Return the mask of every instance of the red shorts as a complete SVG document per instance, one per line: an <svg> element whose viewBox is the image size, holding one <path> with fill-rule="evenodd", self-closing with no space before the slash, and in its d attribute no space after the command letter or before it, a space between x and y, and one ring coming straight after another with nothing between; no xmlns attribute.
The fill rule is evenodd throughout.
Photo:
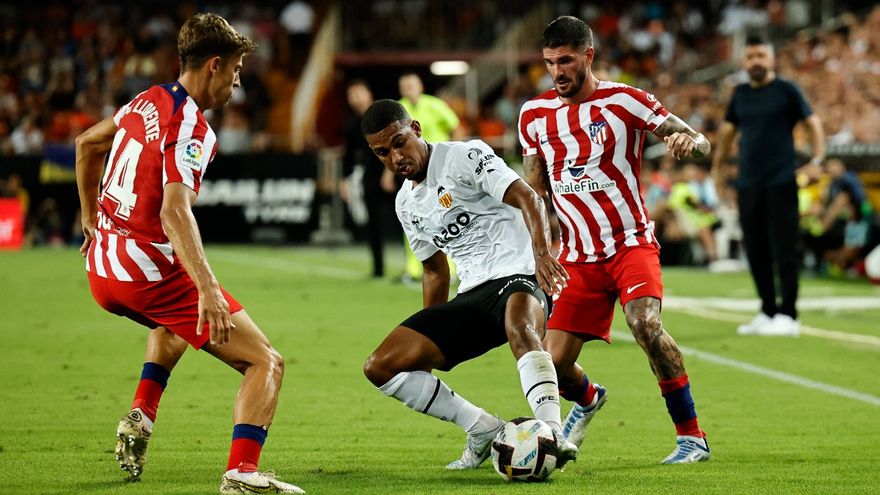
<svg viewBox="0 0 880 495"><path fill-rule="evenodd" d="M610 333L615 301L618 297L622 306L634 299L644 297L654 297L662 300L663 289L658 247L651 245L644 245L624 248L610 258L600 262L590 263L572 263L562 262L570 277L567 286L553 303L552 312L547 324L547 328L581 334L588 339L600 339L610 342Z"/></svg>
<svg viewBox="0 0 880 495"><path fill-rule="evenodd" d="M157 282L125 282L104 278L88 271L88 277L93 296L100 306L109 312L125 317L150 328L163 326L188 342L196 349L200 349L209 339L208 324L204 323L204 330L200 336L195 332L198 322L198 290L183 268ZM243 309L242 305L229 294L220 288L230 308L230 315Z"/></svg>

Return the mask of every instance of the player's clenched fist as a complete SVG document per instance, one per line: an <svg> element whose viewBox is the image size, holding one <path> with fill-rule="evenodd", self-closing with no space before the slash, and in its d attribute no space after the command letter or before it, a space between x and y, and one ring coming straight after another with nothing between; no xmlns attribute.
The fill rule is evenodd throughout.
<svg viewBox="0 0 880 495"><path fill-rule="evenodd" d="M676 132L664 138L667 146L667 152L677 159L694 156L695 158L694 152L696 145L696 140L687 134Z"/></svg>

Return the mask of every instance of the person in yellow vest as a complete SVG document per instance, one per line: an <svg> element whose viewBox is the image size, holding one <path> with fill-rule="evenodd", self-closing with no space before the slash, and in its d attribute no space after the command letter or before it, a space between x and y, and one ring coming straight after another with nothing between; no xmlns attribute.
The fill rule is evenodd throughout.
<svg viewBox="0 0 880 495"><path fill-rule="evenodd" d="M450 106L443 100L435 96L424 94L424 86L420 77L415 73L409 72L402 75L399 79L399 90L402 97L399 101L413 119L419 121L422 127L422 136L425 141L431 143L450 141L454 130L459 126L460 120ZM406 260L405 273L405 278L414 281L422 280L422 264L412 252L404 235L404 243ZM450 263L450 272L454 274L454 266Z"/></svg>

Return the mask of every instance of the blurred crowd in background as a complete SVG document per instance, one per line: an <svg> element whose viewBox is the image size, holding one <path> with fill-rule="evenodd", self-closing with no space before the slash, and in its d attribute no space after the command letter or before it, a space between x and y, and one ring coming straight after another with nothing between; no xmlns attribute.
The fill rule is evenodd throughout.
<svg viewBox="0 0 880 495"><path fill-rule="evenodd" d="M325 3L308 0L252 2L151 2L128 4L88 1L0 5L0 156L39 155L52 143L71 147L74 137L151 85L177 78L176 32L184 19L198 11L214 11L228 18L238 30L254 38L260 47L244 64L242 85L225 111L209 114L222 154L289 149L292 98L309 53L309 47L327 10ZM651 91L668 109L714 140L733 87L747 79L743 73L727 70L714 76L694 76L734 56L734 34L757 30L776 40L778 74L797 83L823 123L829 144L880 143L880 6L865 7L859 2L835 2L835 23L819 29L814 3L807 0L746 0L698 2L641 0L592 2L568 0L551 3L556 14L576 14L593 27L597 52L594 71L599 78L623 82ZM402 0L378 0L371 2L343 2L342 51L364 53L411 50L456 52L485 50L536 2L513 0L505 2ZM705 263L740 257L734 191L723 181L736 173L735 165L715 175L723 180L715 185L705 163L679 163L665 156L647 162L642 177L646 201L663 240L665 263ZM864 187L839 159L827 162L825 175L804 180L802 193L806 264L819 272L858 269L858 256L849 248L870 246L874 239L873 212ZM541 61L536 40L533 59L521 65L518 77L503 84L472 111L462 97L443 92L444 78L431 77L424 67L400 67L394 77L413 70L425 77L425 86L452 107L461 122L452 136L483 138L511 161L519 160L516 123L522 102L553 86ZM73 237L69 227L57 224L51 204L29 205L31 238L36 243ZM319 136L310 146L315 149L344 142L342 113L336 131ZM22 197L27 194L17 177L0 181L0 197ZM335 100L344 101L346 71L341 68ZM369 70L361 69L357 76L371 83ZM868 225L865 235L849 224ZM49 225L58 234L47 235L41 225ZM377 97L401 97L377 91Z"/></svg>

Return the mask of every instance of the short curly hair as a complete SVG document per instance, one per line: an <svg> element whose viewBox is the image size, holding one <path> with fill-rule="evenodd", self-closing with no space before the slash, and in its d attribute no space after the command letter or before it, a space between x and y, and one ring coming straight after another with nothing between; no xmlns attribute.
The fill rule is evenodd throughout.
<svg viewBox="0 0 880 495"><path fill-rule="evenodd" d="M378 133L393 123L397 122L410 123L412 119L404 107L398 101L387 99L377 101L370 105L364 114L362 119L361 126L362 133L366 136Z"/></svg>
<svg viewBox="0 0 880 495"><path fill-rule="evenodd" d="M225 61L230 58L250 54L256 47L255 42L248 37L239 33L221 16L211 13L199 13L188 19L181 28L178 37L178 48L181 64L181 70L199 67L207 60L212 57L219 56Z"/></svg>

